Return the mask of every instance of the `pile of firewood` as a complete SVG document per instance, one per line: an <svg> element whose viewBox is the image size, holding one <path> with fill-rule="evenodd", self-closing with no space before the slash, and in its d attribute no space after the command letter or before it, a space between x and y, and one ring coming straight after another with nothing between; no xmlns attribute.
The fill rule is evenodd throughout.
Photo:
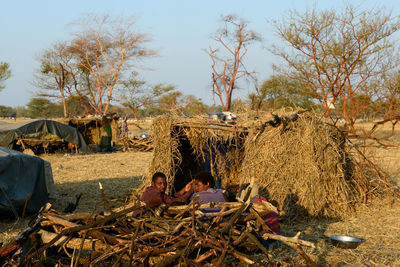
<svg viewBox="0 0 400 267"><path fill-rule="evenodd" d="M302 246L314 247L313 243L299 239L298 235L290 237L274 234L265 223L261 216L275 209L268 202L260 203L226 202L228 203L213 203L200 205L196 203L182 206L161 207L155 210L149 210L141 203L110 211L104 214L78 213L66 214L50 209L50 205L42 209L25 230L20 233L16 240L0 248L0 266L18 264L23 266L41 264L80 266L111 266L125 265L130 266L143 265L170 266L179 265L192 266L209 265L216 266L236 264L240 262L246 264L261 264L254 255L255 251L263 256L267 262L275 260L265 244L265 240L276 240L285 244L288 249L293 248L304 260L306 265L314 266L313 260L303 251ZM132 217L132 211L137 215Z"/></svg>
<svg viewBox="0 0 400 267"><path fill-rule="evenodd" d="M128 137L124 137L122 140L122 141L124 148L125 151L140 151L145 152L153 150L153 143L152 138L129 137Z"/></svg>

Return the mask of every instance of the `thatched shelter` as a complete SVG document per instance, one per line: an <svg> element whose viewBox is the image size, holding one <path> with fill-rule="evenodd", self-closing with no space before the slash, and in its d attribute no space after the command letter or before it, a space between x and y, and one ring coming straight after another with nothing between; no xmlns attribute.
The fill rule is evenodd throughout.
<svg viewBox="0 0 400 267"><path fill-rule="evenodd" d="M83 136L87 144L100 144L101 137L104 130L102 126L102 116L89 116L82 118L70 118L62 119L61 122L68 125L72 126L78 129ZM112 136L112 140L115 144L119 144L120 140L121 128L118 122L120 116L116 115L106 116L111 120Z"/></svg>
<svg viewBox="0 0 400 267"><path fill-rule="evenodd" d="M275 202L280 209L285 215L339 216L351 210L355 203L359 200L362 190L360 186L358 173L347 148L345 139L339 130L324 123L318 117L308 114L297 115L292 116L246 122L246 124L226 125L199 119L185 119L167 114L153 120L154 157L149 170L149 178L154 171L163 171L168 177L169 193L179 190L190 180L192 175L202 170L211 171L221 185L226 188L248 182L254 177L262 192L271 202Z"/></svg>

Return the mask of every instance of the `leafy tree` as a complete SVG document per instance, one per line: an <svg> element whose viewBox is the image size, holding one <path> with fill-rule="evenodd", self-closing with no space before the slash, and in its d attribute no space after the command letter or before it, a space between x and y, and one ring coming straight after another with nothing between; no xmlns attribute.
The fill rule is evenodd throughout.
<svg viewBox="0 0 400 267"><path fill-rule="evenodd" d="M196 97L193 95L184 95L182 101L182 113L187 116L193 116L203 114L207 112L208 111L208 107L207 105L203 103L201 99Z"/></svg>
<svg viewBox="0 0 400 267"><path fill-rule="evenodd" d="M4 89L5 88L4 81L11 77L11 70L8 63L4 62L0 62L0 91Z"/></svg>
<svg viewBox="0 0 400 267"><path fill-rule="evenodd" d="M71 96L67 98L65 102L68 112L67 116L83 116L87 113L86 112L84 105L81 102L81 100L87 103L87 101L85 98L81 99L77 96Z"/></svg>
<svg viewBox="0 0 400 267"><path fill-rule="evenodd" d="M27 116L34 118L39 117L46 117L44 118L53 117L58 117L62 116L62 112L60 106L51 102L51 101L45 98L41 98L35 97L30 100L27 105Z"/></svg>
<svg viewBox="0 0 400 267"><path fill-rule="evenodd" d="M311 108L314 104L312 97L312 95L307 88L298 81L299 80L292 79L282 75L273 75L267 80L263 82L259 89L258 87L255 93L248 94L250 99L252 108L256 110L262 108L276 109L284 107L294 107Z"/></svg>
<svg viewBox="0 0 400 267"><path fill-rule="evenodd" d="M229 15L222 18L223 25L215 34L214 39L220 47L218 48L209 48L206 52L209 56L211 60L213 94L217 96L224 110L226 111L230 110L231 106L232 97L234 90L239 89L238 82L240 79L251 75L246 69L244 63L244 59L249 45L260 39L256 33L248 28L248 23L233 15Z"/></svg>
<svg viewBox="0 0 400 267"><path fill-rule="evenodd" d="M27 107L22 106L18 106L15 108L16 112L16 117L28 117L28 112L26 108Z"/></svg>
<svg viewBox="0 0 400 267"><path fill-rule="evenodd" d="M16 111L15 109L11 107L5 106L0 105L0 117L16 117Z"/></svg>
<svg viewBox="0 0 400 267"><path fill-rule="evenodd" d="M180 114L178 115L192 116L200 114L207 112L208 108L201 100L201 99L196 97L192 95L185 95L179 91L172 91L165 94L160 97L157 101L157 105L153 105L152 110L149 114L156 115L161 114L166 112L170 112Z"/></svg>
<svg viewBox="0 0 400 267"><path fill-rule="evenodd" d="M149 107L155 103L156 103L159 98L175 89L173 85L168 85L158 84L154 86L150 86L144 81L138 78L139 73L135 72L131 72L130 78L122 82L122 88L120 91L120 103L125 107L129 108L135 118L138 119L138 114L140 110L146 107Z"/></svg>
<svg viewBox="0 0 400 267"><path fill-rule="evenodd" d="M179 91L173 91L160 97L157 102L158 102L158 106L157 108L162 112L174 112L178 113L181 111L182 105L182 99L183 93Z"/></svg>
<svg viewBox="0 0 400 267"><path fill-rule="evenodd" d="M330 103L335 103L340 99L343 103L343 116L347 121L349 125L353 125L362 111L359 107L359 96L368 90L367 84L372 80L380 76L386 72L398 66L394 43L391 37L400 29L400 21L398 17L393 17L382 8L366 11L361 10L350 6L338 11L336 10L319 11L315 8L302 13L295 11L290 12L288 16L274 23L275 28L278 35L284 43L288 45L288 49L276 47L271 50L287 63L288 69L281 69L283 75L296 79L306 86L311 90L313 97L319 101L325 110L325 115L329 117L330 109ZM351 111L346 107L352 106Z"/></svg>

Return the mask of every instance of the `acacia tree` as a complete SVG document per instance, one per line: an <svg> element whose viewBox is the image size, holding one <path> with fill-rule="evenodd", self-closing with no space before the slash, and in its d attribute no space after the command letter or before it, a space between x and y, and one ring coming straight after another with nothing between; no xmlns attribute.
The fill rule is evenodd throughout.
<svg viewBox="0 0 400 267"><path fill-rule="evenodd" d="M201 99L196 97L193 95L185 95L179 91L172 91L160 97L157 101L157 105L156 109L164 113L165 112L178 113L176 114L187 116L192 116L200 114L206 112L208 108L202 101Z"/></svg>
<svg viewBox="0 0 400 267"><path fill-rule="evenodd" d="M136 62L140 59L154 55L154 51L145 48L144 46L149 40L145 34L133 32L134 20L130 19L112 19L107 15L101 16L89 15L78 23L80 30L74 34L75 37L69 48L71 53L74 55L75 69L79 71L79 76L75 76L75 79L86 86L76 86L74 89L77 96L87 96L88 102L94 113L101 114L106 114L111 101L113 100L114 89L119 83L125 72L130 68L134 67Z"/></svg>
<svg viewBox="0 0 400 267"><path fill-rule="evenodd" d="M278 35L289 47L289 51L275 46L272 51L286 62L288 66L287 70L281 70L284 75L296 79L311 89L313 97L319 101L325 110L325 116L328 117L330 112L330 103L334 104L339 100L345 103L342 113L348 124L353 128L355 122L359 115L367 106L360 107L360 94L364 91L369 89L367 85L370 81L399 65L393 53L394 44L390 37L400 29L399 19L381 9L370 11L360 11L351 6L339 11L332 10L324 11L319 11L315 9L301 13L293 11L286 17L280 21L275 21L274 25Z"/></svg>
<svg viewBox="0 0 400 267"><path fill-rule="evenodd" d="M0 91L4 89L5 87L6 86L2 83L6 80L11 77L11 70L8 63L4 62L0 62Z"/></svg>
<svg viewBox="0 0 400 267"><path fill-rule="evenodd" d="M148 86L145 81L139 79L137 72L132 72L130 76L126 81L122 81L122 87L120 91L120 100L121 104L131 110L135 119L138 119L138 113L141 108L147 107L154 104L159 98L175 89L173 85L168 85L158 84L154 86Z"/></svg>
<svg viewBox="0 0 400 267"><path fill-rule="evenodd" d="M233 15L229 15L222 18L223 26L219 29L217 31L213 39L217 42L220 48L213 48L211 47L205 51L209 56L211 60L213 94L217 96L224 110L227 111L231 108L232 95L234 90L239 88L237 84L238 80L251 74L246 69L244 65L244 57L248 50L249 45L260 39L256 33L248 28L248 23Z"/></svg>
<svg viewBox="0 0 400 267"><path fill-rule="evenodd" d="M254 92L249 94L248 97L251 103L251 108L257 110L257 111L262 108L268 108L275 109L283 107L295 107L310 108L313 106L312 97L309 92L307 88L305 88L303 84L299 83L297 80L289 78L280 74L276 75L273 75L262 83L260 87L256 87Z"/></svg>

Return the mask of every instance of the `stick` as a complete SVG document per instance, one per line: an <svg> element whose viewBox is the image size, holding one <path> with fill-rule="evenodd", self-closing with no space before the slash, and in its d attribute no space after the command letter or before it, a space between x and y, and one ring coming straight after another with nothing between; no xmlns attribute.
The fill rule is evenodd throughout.
<svg viewBox="0 0 400 267"><path fill-rule="evenodd" d="M89 240L87 239L83 241L82 250L91 250L96 251L103 252L107 249L107 245L101 241L99 240ZM57 238L57 234L52 233L42 229L37 232L40 234L42 239L43 243L47 244L52 241L56 236ZM82 243L82 239L80 238L71 238L69 242L65 246L71 249L80 249ZM63 245L67 240L68 238L67 236L63 236L56 241L51 245L59 246Z"/></svg>
<svg viewBox="0 0 400 267"><path fill-rule="evenodd" d="M79 248L77 258L76 256L74 267L76 267L79 261L79 260L81 253L81 252L83 248L84 242L86 238L88 231L85 231L84 235L83 235L81 243Z"/></svg>
<svg viewBox="0 0 400 267"><path fill-rule="evenodd" d="M251 204L241 203L242 204L241 206L234 214L230 219L226 225L225 225L221 231L223 233L227 232L232 226L236 221L238 218Z"/></svg>
<svg viewBox="0 0 400 267"><path fill-rule="evenodd" d="M238 252L232 248L231 247L231 251L229 252L233 253L231 254L241 261L247 264L252 265L256 263L252 260L248 258L243 254Z"/></svg>
<svg viewBox="0 0 400 267"><path fill-rule="evenodd" d="M34 252L27 256L22 264L22 265L26 265L28 261L29 260L36 254L38 255L44 251L51 246L66 234L74 233L83 230L92 228L100 224L104 224L114 219L124 215L135 210L144 207L140 205L136 205L138 206L133 206L117 213L114 213L108 216L94 222L88 225L77 226L69 228L63 229L61 232L48 242L42 247L35 252L37 253Z"/></svg>
<svg viewBox="0 0 400 267"><path fill-rule="evenodd" d="M100 181L99 183L99 187L103 201L104 201L105 207L108 211L112 212L111 206L110 205L105 195L102 184L101 183Z"/></svg>
<svg viewBox="0 0 400 267"><path fill-rule="evenodd" d="M88 235L101 240L103 238L104 238L110 243L114 245L120 243L122 240L115 237L101 232L102 231L95 230L91 230L87 233L90 234ZM70 228L75 227L82 226L82 225L67 221L61 218L51 215L45 215L45 218L57 224L59 224L65 227Z"/></svg>
<svg viewBox="0 0 400 267"><path fill-rule="evenodd" d="M23 210L21 217L23 219L24 219L27 207L28 202L30 197L29 194L27 194L24 205Z"/></svg>
<svg viewBox="0 0 400 267"><path fill-rule="evenodd" d="M241 207L242 203L240 202L222 202L220 203L212 203L202 204L196 208L199 208L197 209L216 208L237 208ZM271 203L264 201L261 203L253 203L252 205L256 211L263 215L267 214L271 212L279 213L276 207L274 207ZM179 206L172 206L168 207L168 212L173 214L177 214L181 212L181 211L189 208L187 207L191 205L181 205Z"/></svg>
<svg viewBox="0 0 400 267"><path fill-rule="evenodd" d="M216 250L214 249L212 249L207 252L203 254L196 258L193 262L198 263L200 263L207 259L213 255L216 255Z"/></svg>

